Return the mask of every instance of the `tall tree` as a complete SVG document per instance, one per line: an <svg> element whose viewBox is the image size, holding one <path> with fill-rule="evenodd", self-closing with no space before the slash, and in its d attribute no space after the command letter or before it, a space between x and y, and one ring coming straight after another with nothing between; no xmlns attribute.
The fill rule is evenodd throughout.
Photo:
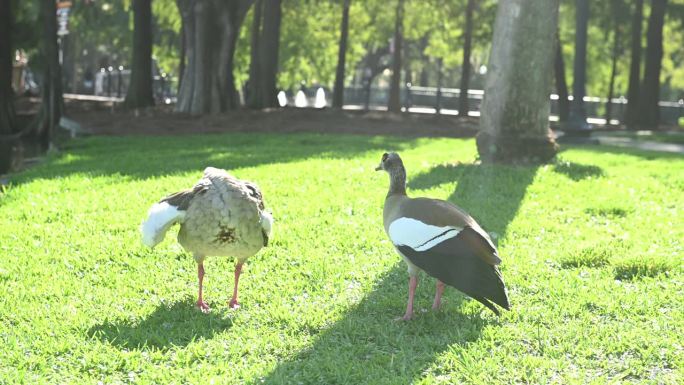
<svg viewBox="0 0 684 385"><path fill-rule="evenodd" d="M0 0L0 174L4 173L10 170L14 159L13 150L16 146L17 139L18 135L13 135L15 128L14 121L15 113L12 86L12 64L13 60L12 49L12 37L13 17L11 0Z"/></svg>
<svg viewBox="0 0 684 385"><path fill-rule="evenodd" d="M463 56L460 93L459 101L458 114L461 116L468 116L468 112L469 108L468 103L468 94L470 75L470 70L471 66L470 62L473 21L473 15L475 4L475 0L468 0L465 17L464 43L463 50Z"/></svg>
<svg viewBox="0 0 684 385"><path fill-rule="evenodd" d="M556 42L555 33L558 21L559 0L547 0L540 2L533 2L525 0L501 0L498 6L494 29L494 33L482 107L482 114L477 142L478 151L483 162L534 162L547 161L553 158L557 152L558 147L550 133L548 121L554 51Z"/></svg>
<svg viewBox="0 0 684 385"><path fill-rule="evenodd" d="M611 20L612 24L613 46L611 56L611 73L609 83L605 112L606 125L610 125L612 117L612 109L613 105L612 101L614 97L615 80L617 75L617 66L618 60L622 52L622 46L621 41L622 31L621 24L622 26L623 8L626 6L619 0L611 0L610 6L610 10L612 14Z"/></svg>
<svg viewBox="0 0 684 385"><path fill-rule="evenodd" d="M6 135L11 134L14 130L14 106L12 86L12 65L13 61L12 48L12 35L13 19L12 0L0 0L0 135Z"/></svg>
<svg viewBox="0 0 684 385"><path fill-rule="evenodd" d="M151 0L133 0L132 4L134 17L133 56L132 61L130 81L125 101L126 106L132 108L142 108L154 105L152 69L152 46L153 42L152 29L152 13Z"/></svg>
<svg viewBox="0 0 684 385"><path fill-rule="evenodd" d="M186 65L175 111L193 114L217 113L236 108L240 102L235 85L233 71L235 50L240 27L249 8L255 0L176 0L181 15L186 45Z"/></svg>
<svg viewBox="0 0 684 385"><path fill-rule="evenodd" d="M388 110L394 112L401 112L401 103L400 99L401 89L400 82L401 78L402 58L403 34L403 24L404 0L397 0L396 14L395 19L395 29L393 43L392 76L390 80L390 84L388 106Z"/></svg>
<svg viewBox="0 0 684 385"><path fill-rule="evenodd" d="M278 62L281 18L282 18L281 0L259 0L261 7L256 8L254 14L255 18L252 33L257 32L257 36L252 35L252 50L257 52L257 58L253 53L251 57L250 70L248 105L252 108L262 108L278 106L277 97L276 81L278 69Z"/></svg>
<svg viewBox="0 0 684 385"><path fill-rule="evenodd" d="M59 122L63 112L63 100L61 66L59 62L59 57L57 37L56 2L53 0L41 0L41 17L43 26L42 53L44 60L44 67L43 80L41 89L42 95L42 100L41 109L39 115L39 123L38 132L41 145L44 149L48 149L53 140L55 130Z"/></svg>
<svg viewBox="0 0 684 385"><path fill-rule="evenodd" d="M640 70L642 45L641 40L643 16L643 0L636 0L632 23L631 48L631 57L627 101L626 111L624 119L627 127L634 128L639 114L639 110L640 77L641 79Z"/></svg>
<svg viewBox="0 0 684 385"><path fill-rule="evenodd" d="M263 4L263 0L256 0L253 10L252 25L250 47L250 56L249 77L247 85L246 105L251 108L261 108L261 97L260 93L261 89L260 82L261 78L260 73L260 54L261 52L260 47Z"/></svg>
<svg viewBox="0 0 684 385"><path fill-rule="evenodd" d="M340 31L338 58L333 94L333 107L338 108L342 108L344 101L344 89L345 67L348 35L349 33L349 12L351 0L343 0L343 10Z"/></svg>
<svg viewBox="0 0 684 385"><path fill-rule="evenodd" d="M562 126L566 133L582 131L586 131L590 128L586 120L587 116L583 99L586 93L586 65L587 37L589 13L589 0L576 0L576 20L575 51L573 67L573 99L571 104L567 123Z"/></svg>
<svg viewBox="0 0 684 385"><path fill-rule="evenodd" d="M555 82L558 99L559 121L562 122L567 122L569 114L569 108L568 89L565 74L565 66L562 51L562 44L559 33L557 33L557 37L555 55L554 73L555 77Z"/></svg>
<svg viewBox="0 0 684 385"><path fill-rule="evenodd" d="M639 96L639 113L637 121L638 125L643 128L657 128L659 123L659 109L658 105L660 94L660 74L662 66L663 46L663 29L666 10L667 0L652 0L647 35L647 47L644 77Z"/></svg>

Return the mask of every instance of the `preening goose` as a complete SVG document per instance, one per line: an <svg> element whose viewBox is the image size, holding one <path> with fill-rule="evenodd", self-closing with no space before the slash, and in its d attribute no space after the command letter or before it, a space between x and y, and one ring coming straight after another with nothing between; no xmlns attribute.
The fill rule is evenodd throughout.
<svg viewBox="0 0 684 385"><path fill-rule="evenodd" d="M414 295L417 284L417 275L420 269L437 279L436 293L433 304L434 311L440 307L444 284L448 284L480 302L498 315L496 304L508 310L510 307L502 277L497 265L501 262L496 249L489 236L468 214L456 206L446 201L426 198L409 198L406 194L406 172L401 158L395 153L384 153L380 164L375 170L385 170L390 175L390 188L384 204L383 222L385 230L396 249L408 265L409 278L409 291L407 308L402 320L412 319Z"/></svg>
<svg viewBox="0 0 684 385"><path fill-rule="evenodd" d="M263 198L260 190L254 183L237 179L224 170L209 167L204 170L203 178L192 188L172 194L153 205L149 211L147 220L140 226L144 245L152 247L162 241L167 230L175 223L180 223L178 240L185 250L192 253L198 265L199 290L197 307L204 312L209 311L209 307L203 299L202 287L205 270L203 264L206 256L234 256L237 260L234 275L234 285L233 296L229 303L230 308L238 308L238 283L243 263L268 243L273 220L271 214L265 211Z"/></svg>

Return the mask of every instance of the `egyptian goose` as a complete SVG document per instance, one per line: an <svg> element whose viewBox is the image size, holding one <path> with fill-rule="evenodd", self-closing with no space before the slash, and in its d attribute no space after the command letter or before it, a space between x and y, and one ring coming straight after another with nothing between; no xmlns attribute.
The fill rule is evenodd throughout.
<svg viewBox="0 0 684 385"><path fill-rule="evenodd" d="M383 170L390 175L390 186L384 205L383 220L385 230L396 249L407 264L410 278L408 302L405 314L401 319L408 320L413 317L413 303L419 270L424 270L428 275L437 278L436 293L433 304L433 310L439 309L445 283L463 292L486 306L499 316L499 311L493 304L510 309L505 287L501 274L497 266L501 262L496 249L489 236L466 212L451 203L441 200L426 198L409 198L406 194L406 172L401 158L395 153L385 153L376 171Z"/></svg>
<svg viewBox="0 0 684 385"><path fill-rule="evenodd" d="M206 256L234 256L237 260L234 275L234 285L233 296L229 303L230 308L238 308L238 282L243 264L248 258L256 254L262 247L267 246L273 220L271 214L265 211L264 203L261 192L254 183L237 179L224 170L209 167L204 170L203 178L192 188L172 194L153 205L149 211L147 220L141 226L143 243L151 248L163 240L166 232L174 223L181 223L177 239L184 249L192 253L198 265L199 292L196 306L205 313L210 310L202 295L202 284L205 271L203 263Z"/></svg>

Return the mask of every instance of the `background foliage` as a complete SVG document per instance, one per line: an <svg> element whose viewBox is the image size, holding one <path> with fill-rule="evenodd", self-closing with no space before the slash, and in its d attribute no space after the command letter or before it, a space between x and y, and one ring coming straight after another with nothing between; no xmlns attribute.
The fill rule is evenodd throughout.
<svg viewBox="0 0 684 385"><path fill-rule="evenodd" d="M343 0L284 0L278 85L285 89L298 89L300 85L333 87ZM443 59L444 87L457 87L460 83L466 0L407 0L404 24L409 63L404 68L410 68L414 84L436 86L437 58ZM95 1L75 1L72 10L66 48L78 67L129 66L132 35L132 13L129 0L99 0ZM616 95L624 95L627 91L630 47L632 0L590 1L589 38L587 60L587 95L606 97L608 91L614 35L612 31L615 18L620 24L621 46L619 50L616 83ZM394 30L394 1L352 1L350 15L350 34L347 58L347 84L359 81L358 69L365 55L375 48L388 46ZM679 65L684 59L684 0L669 0L664 31L664 49L661 98L674 100L684 97L684 66ZM181 20L174 0L154 0L154 56L161 71L177 76L179 64ZM477 72L487 61L497 1L492 0L476 1L471 62L475 72L473 87L481 88ZM38 45L38 4L33 1L20 1L17 6L16 48L24 49L33 59L32 66L40 67L40 57L35 55ZM574 52L575 14L575 0L561 0L560 31L568 83L572 85L572 64ZM252 16L251 10L243 24L235 58L235 76L238 88L247 80L249 57L249 39ZM650 1L644 1L643 46L645 50Z"/></svg>

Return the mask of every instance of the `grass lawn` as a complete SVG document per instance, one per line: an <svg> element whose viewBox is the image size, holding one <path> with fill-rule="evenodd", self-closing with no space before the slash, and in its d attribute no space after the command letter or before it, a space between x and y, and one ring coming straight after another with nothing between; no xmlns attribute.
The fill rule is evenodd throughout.
<svg viewBox="0 0 684 385"><path fill-rule="evenodd" d="M12 184L0 197L0 383L71 383L76 384L117 383L418 384L601 383L684 384L684 156L594 146L566 148L556 164L537 167L476 166L474 140L402 138L303 134L227 134L175 137L98 137L71 141L67 149L42 164L12 178ZM372 171L385 150L399 150L408 168L409 194L445 198L467 209L488 231L496 233L513 310L499 317L452 289L446 291L443 311L430 311L435 281L422 276L416 296L417 318L405 324L392 321L404 312L408 277L404 266L382 230L382 206L388 185L387 174ZM241 281L241 309L228 310L234 266L230 259L208 258L204 293L213 313L206 315L195 310L196 264L175 241L176 227L154 251L141 246L138 228L150 205L168 193L194 185L206 165L225 168L260 185L276 221L271 245L247 262Z"/></svg>

